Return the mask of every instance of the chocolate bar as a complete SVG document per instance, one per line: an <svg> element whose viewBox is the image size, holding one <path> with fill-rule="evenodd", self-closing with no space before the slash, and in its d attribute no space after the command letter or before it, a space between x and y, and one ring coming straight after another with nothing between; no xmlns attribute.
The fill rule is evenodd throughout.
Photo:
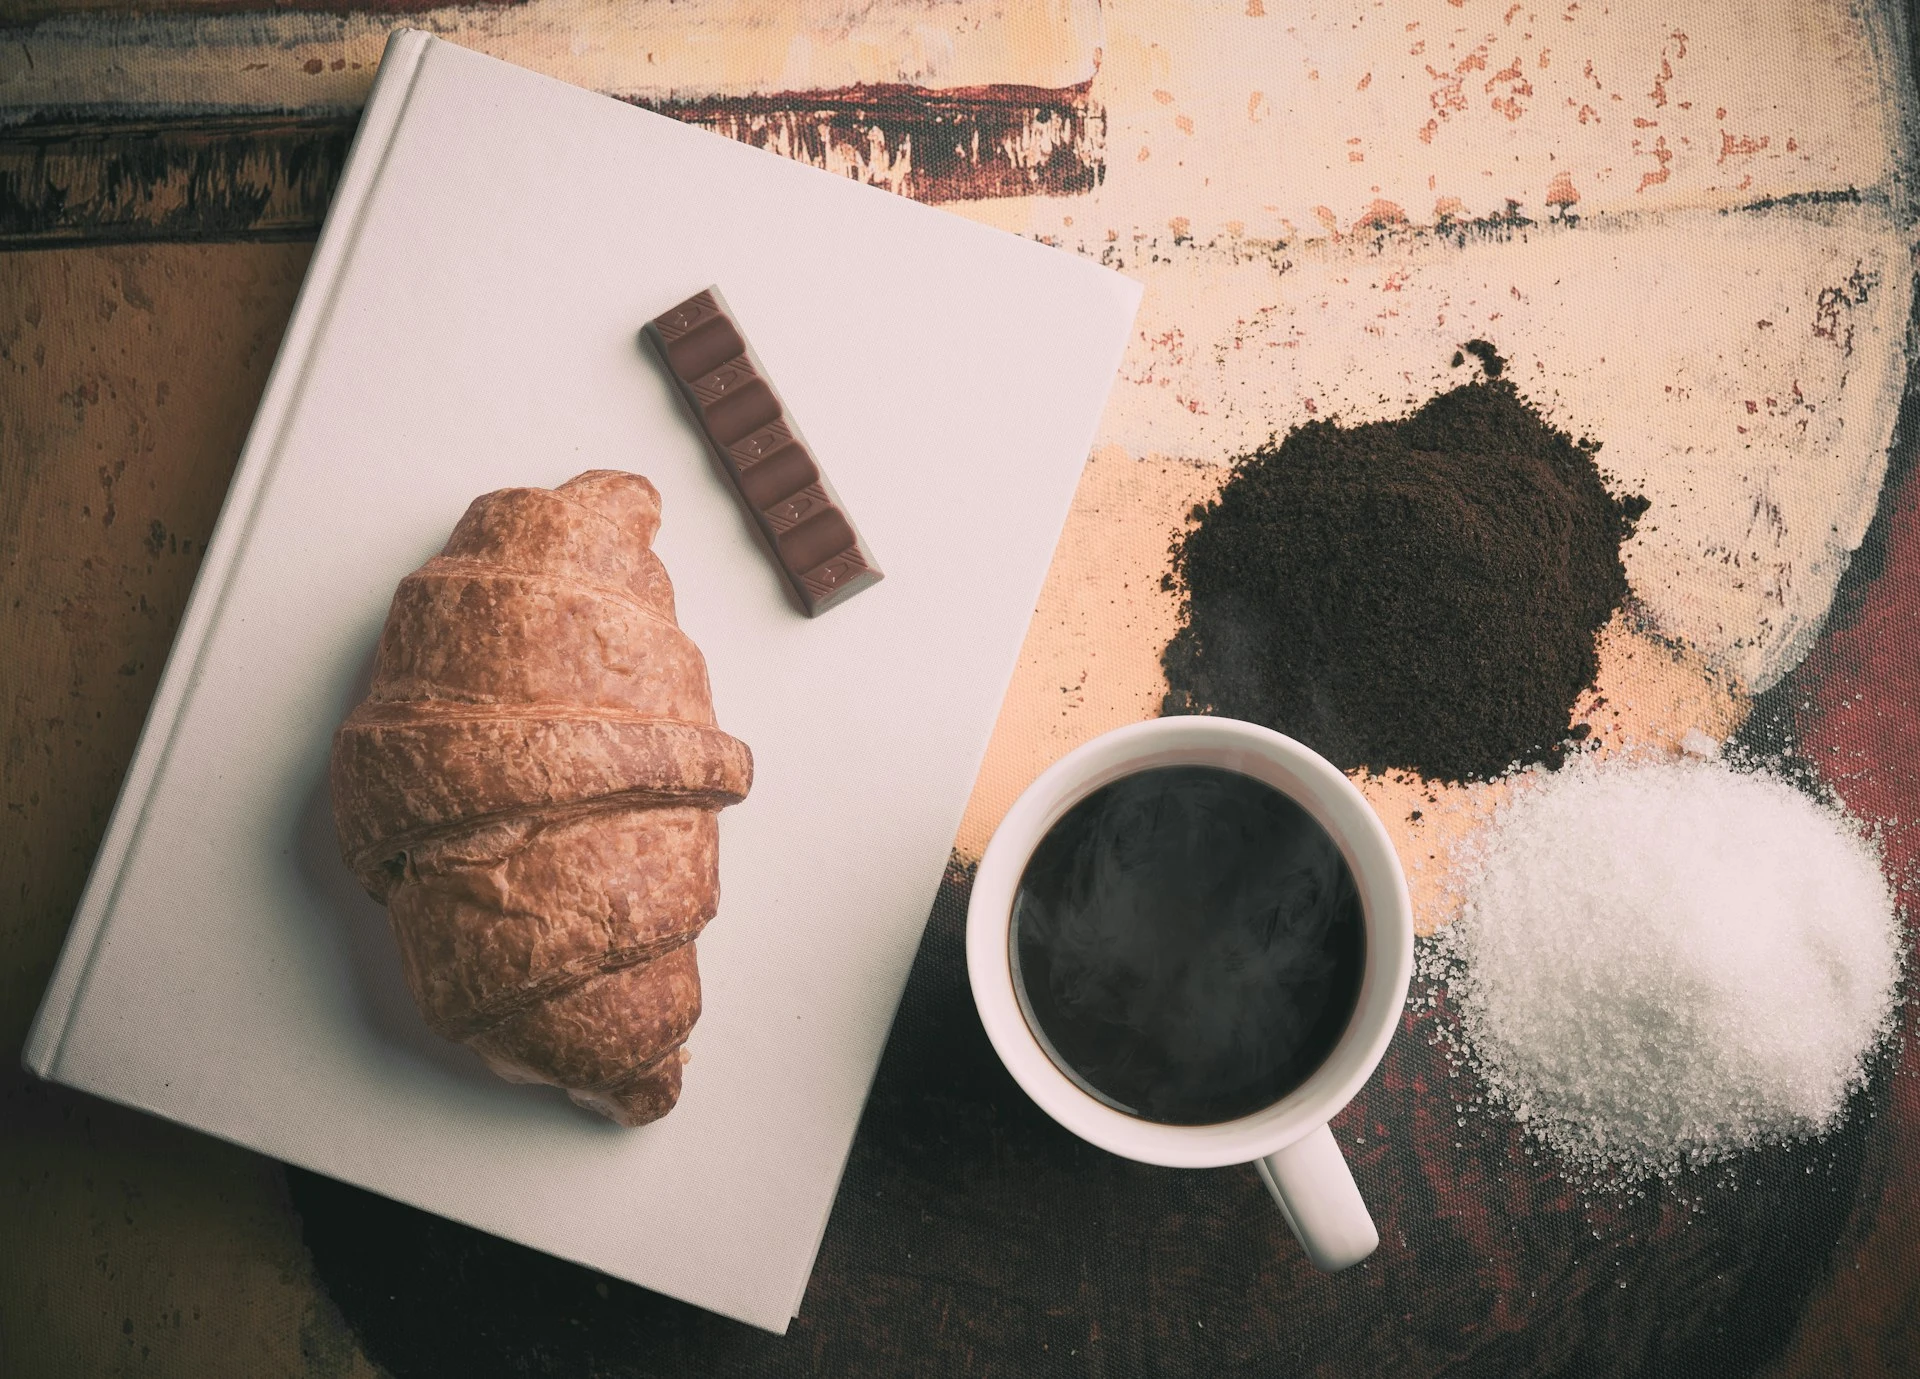
<svg viewBox="0 0 1920 1379"><path fill-rule="evenodd" d="M661 357L713 453L752 514L780 568L808 614L813 617L884 578L716 289L709 288L646 324L642 332Z"/></svg>

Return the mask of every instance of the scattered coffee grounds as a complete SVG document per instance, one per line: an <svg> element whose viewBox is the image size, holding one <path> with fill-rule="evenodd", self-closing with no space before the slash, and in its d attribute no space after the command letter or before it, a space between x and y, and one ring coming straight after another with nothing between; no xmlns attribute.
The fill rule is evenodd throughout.
<svg viewBox="0 0 1920 1379"><path fill-rule="evenodd" d="M1619 549L1647 501L1610 495L1595 462L1595 445L1555 430L1519 397L1491 345L1475 340L1463 348L1482 364L1483 377L1434 398L1405 418L1356 426L1316 420L1238 460L1217 498L1192 512L1191 525L1174 543L1166 586L1182 593L1182 624L1161 657L1168 683L1165 713L1216 713L1262 723L1300 739L1345 769L1409 768L1435 780L1486 779L1516 764L1559 760L1575 700L1596 675L1596 635L1628 595Z"/></svg>
<svg viewBox="0 0 1920 1379"><path fill-rule="evenodd" d="M1709 761L1645 761L1616 757L1520 776L1514 796L1463 860L1466 900L1461 917L1438 935L1426 964L1460 1014L1458 1037L1491 1095L1574 1169L1634 1179L1665 1175L1757 1146L1824 1134L1836 1127L1892 1024L1902 945L1900 922L1873 843L1837 805L1809 797L1776 774Z"/></svg>

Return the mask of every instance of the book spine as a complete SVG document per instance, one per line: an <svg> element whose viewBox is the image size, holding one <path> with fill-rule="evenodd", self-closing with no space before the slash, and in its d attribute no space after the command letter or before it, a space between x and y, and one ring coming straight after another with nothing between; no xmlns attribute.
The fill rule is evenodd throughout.
<svg viewBox="0 0 1920 1379"><path fill-rule="evenodd" d="M108 940L115 897L173 743L174 732L197 681L210 632L216 623L306 384L310 361L326 331L339 284L352 255L427 52L435 40L418 30L399 30L389 40L313 256L219 516L120 793L55 969L21 1055L27 1071L58 1081L63 1046L81 1005L95 955Z"/></svg>

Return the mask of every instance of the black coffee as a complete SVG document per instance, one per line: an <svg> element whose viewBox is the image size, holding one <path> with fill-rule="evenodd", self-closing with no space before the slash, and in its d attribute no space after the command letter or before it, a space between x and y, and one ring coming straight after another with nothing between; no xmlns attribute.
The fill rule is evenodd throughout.
<svg viewBox="0 0 1920 1379"><path fill-rule="evenodd" d="M1141 1118L1172 1124L1208 1124L1234 1119L1274 1103L1305 1081L1333 1049L1356 1007L1366 952L1362 908L1353 877L1333 840L1302 806L1251 776L1213 767L1183 766L1142 770L1095 791L1067 812L1044 837L1025 868L1014 903L1010 941L1015 984L1028 1024L1058 1067L1100 1100Z"/></svg>

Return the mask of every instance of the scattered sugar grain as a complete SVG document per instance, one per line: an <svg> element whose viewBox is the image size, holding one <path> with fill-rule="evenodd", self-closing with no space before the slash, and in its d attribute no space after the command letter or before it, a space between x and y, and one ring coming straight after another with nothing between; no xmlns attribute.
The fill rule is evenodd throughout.
<svg viewBox="0 0 1920 1379"><path fill-rule="evenodd" d="M1465 863L1466 901L1461 916L1436 939L1432 972L1450 987L1466 1052L1493 1096L1574 1168L1632 1180L1671 1173L1752 1146L1823 1134L1836 1126L1871 1054L1892 1028L1902 929L1871 838L1835 804L1815 801L1772 773L1701 760L1578 759L1556 773L1528 772Z"/></svg>

